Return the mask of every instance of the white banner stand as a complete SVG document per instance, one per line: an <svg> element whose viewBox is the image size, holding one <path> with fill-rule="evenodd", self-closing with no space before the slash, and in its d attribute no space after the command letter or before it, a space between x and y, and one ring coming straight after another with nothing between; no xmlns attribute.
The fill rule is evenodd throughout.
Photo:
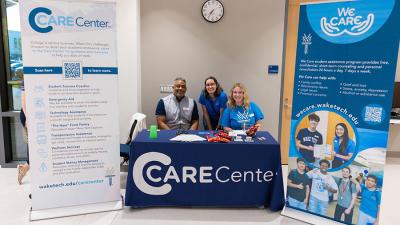
<svg viewBox="0 0 400 225"><path fill-rule="evenodd" d="M81 215L95 213L120 210L124 208L123 196L121 196L121 200L117 201L106 202L90 204L81 205L65 207L54 208L39 210L30 210L29 217L29 221L34 221L47 219L51 219L69 216Z"/></svg>
<svg viewBox="0 0 400 225"><path fill-rule="evenodd" d="M294 219L307 223L311 224L320 225L325 225L329 224L330 225L342 225L345 223L342 223L318 216L308 213L285 206L281 213L281 215Z"/></svg>
<svg viewBox="0 0 400 225"><path fill-rule="evenodd" d="M34 197L31 202L30 221L116 210L122 209L124 205L120 187L120 171L118 113L118 98L116 90L118 89L118 74L116 36L116 2L105 2L50 0L25 0L20 3L21 33L22 53L24 57L24 82L26 97L26 114L28 123L31 175L31 192Z"/></svg>

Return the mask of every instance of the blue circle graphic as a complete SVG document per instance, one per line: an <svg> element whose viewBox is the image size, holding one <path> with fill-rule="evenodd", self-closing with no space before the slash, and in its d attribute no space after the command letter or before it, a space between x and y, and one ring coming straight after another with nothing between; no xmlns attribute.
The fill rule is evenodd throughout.
<svg viewBox="0 0 400 225"><path fill-rule="evenodd" d="M314 113L320 111L327 111L335 113L339 115L347 121L351 126L354 132L356 145L354 154L352 156L348 161L340 166L333 168L328 169L327 171L330 172L338 171L345 167L348 167L353 161L358 153L359 145L360 141L359 139L359 135L357 129L352 121L348 119L347 120L348 116L341 112L330 108L322 107L321 108L313 109L308 111L301 116L299 118L296 122L292 131L292 135L291 135L294 146L296 146L296 136L295 132L296 132L298 126L303 119L312 113ZM306 160L305 161L307 166L311 168L316 168L316 166ZM296 150L298 153L301 158L303 156L302 155L296 147Z"/></svg>
<svg viewBox="0 0 400 225"><path fill-rule="evenodd" d="M313 30L323 39L332 43L343 44L354 43L366 39L379 30L385 23L389 17L394 7L395 0L360 0L358 1L349 1L307 5L307 18Z"/></svg>

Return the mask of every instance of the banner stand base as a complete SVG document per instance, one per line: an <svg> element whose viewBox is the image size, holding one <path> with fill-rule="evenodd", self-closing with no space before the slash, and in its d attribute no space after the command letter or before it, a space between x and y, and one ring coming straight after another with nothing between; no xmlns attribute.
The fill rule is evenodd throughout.
<svg viewBox="0 0 400 225"><path fill-rule="evenodd" d="M311 224L320 225L327 225L325 224L334 225L342 225L345 223L342 223L332 220L318 216L308 213L285 206L281 213L281 215L294 219L307 223Z"/></svg>
<svg viewBox="0 0 400 225"><path fill-rule="evenodd" d="M64 217L71 216L87 214L94 213L102 212L119 210L123 209L124 205L123 197L121 195L121 200L117 201L98 203L81 205L66 207L55 208L51 209L35 210L30 209L29 220L32 221L43 220L48 219Z"/></svg>

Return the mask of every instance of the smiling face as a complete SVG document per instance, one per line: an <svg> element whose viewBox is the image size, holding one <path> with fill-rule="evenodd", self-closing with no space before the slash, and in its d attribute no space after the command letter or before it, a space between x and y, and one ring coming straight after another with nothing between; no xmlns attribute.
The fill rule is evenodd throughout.
<svg viewBox="0 0 400 225"><path fill-rule="evenodd" d="M317 127L319 122L315 120L311 119L309 122L310 126L310 128L315 129L317 128L315 127Z"/></svg>
<svg viewBox="0 0 400 225"><path fill-rule="evenodd" d="M336 127L336 135L340 138L342 138L344 133L345 132L344 127L343 127L339 125L337 126Z"/></svg>
<svg viewBox="0 0 400 225"><path fill-rule="evenodd" d="M305 166L306 166L304 162L303 161L299 161L298 163L297 161L297 167L300 171L304 171L305 170Z"/></svg>
<svg viewBox="0 0 400 225"><path fill-rule="evenodd" d="M180 99L184 97L186 92L186 82L182 80L176 80L175 82L174 80L173 92L174 96L178 99Z"/></svg>
<svg viewBox="0 0 400 225"><path fill-rule="evenodd" d="M232 96L234 100L236 105L240 106L243 105L244 93L244 91L239 87L235 87L232 91Z"/></svg>
<svg viewBox="0 0 400 225"><path fill-rule="evenodd" d="M327 171L329 167L329 165L325 162L320 162L320 168L321 172L327 172Z"/></svg>
<svg viewBox="0 0 400 225"><path fill-rule="evenodd" d="M365 184L366 184L367 188L375 188L376 186L376 180L374 178L370 177L368 177Z"/></svg>
<svg viewBox="0 0 400 225"><path fill-rule="evenodd" d="M343 168L342 171L342 177L345 178L349 178L350 174L350 172L348 168Z"/></svg>
<svg viewBox="0 0 400 225"><path fill-rule="evenodd" d="M209 93L207 94L214 95L217 89L217 85L215 81L212 79L207 79L205 83L206 89L206 91Z"/></svg>

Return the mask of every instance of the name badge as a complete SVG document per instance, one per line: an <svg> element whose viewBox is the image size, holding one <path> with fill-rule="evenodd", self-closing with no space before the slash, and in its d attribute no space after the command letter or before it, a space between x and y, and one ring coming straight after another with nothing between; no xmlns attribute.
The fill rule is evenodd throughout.
<svg viewBox="0 0 400 225"><path fill-rule="evenodd" d="M188 107L183 107L183 110L188 111L191 109Z"/></svg>
<svg viewBox="0 0 400 225"><path fill-rule="evenodd" d="M249 113L249 117L254 117L254 113L250 114Z"/></svg>

